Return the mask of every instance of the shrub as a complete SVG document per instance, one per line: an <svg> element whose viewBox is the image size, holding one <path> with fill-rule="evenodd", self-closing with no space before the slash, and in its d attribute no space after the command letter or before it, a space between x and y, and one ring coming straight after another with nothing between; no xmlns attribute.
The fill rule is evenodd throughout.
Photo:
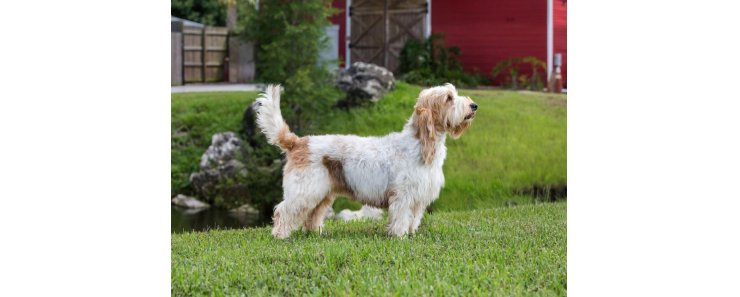
<svg viewBox="0 0 740 297"><path fill-rule="evenodd" d="M522 58L511 58L500 61L491 71L491 75L494 81L500 77L503 82L503 86L508 88L515 89L523 88L538 91L544 89L544 82L539 75L538 70L546 71L546 66L544 62L533 56L529 56ZM528 66L531 71L530 75L522 74L520 76L520 70L524 67ZM503 73L505 76L501 77Z"/></svg>
<svg viewBox="0 0 740 297"><path fill-rule="evenodd" d="M197 22L210 26L224 26L226 19L226 7L222 1L218 0L171 0L171 15Z"/></svg>
<svg viewBox="0 0 740 297"><path fill-rule="evenodd" d="M401 79L411 83L423 85L436 85L448 82L460 86L473 86L487 83L487 78L477 73L466 73L458 59L460 52L459 47L444 47L444 36L440 34L434 34L422 41L414 39L409 39L404 46L400 54L400 59L399 72Z"/></svg>
<svg viewBox="0 0 740 297"><path fill-rule="evenodd" d="M257 8L252 1L242 2L240 8L242 12L237 31L243 38L256 42L256 66L257 80L268 83L282 83L285 90L283 100L286 106L283 110L285 119L295 132L304 132L309 129L313 121L333 103L339 95L334 89L332 79L327 67L319 62L319 51L328 44L324 28L330 24L328 18L338 11L331 7L331 1L321 0L289 1L285 0L262 0Z"/></svg>

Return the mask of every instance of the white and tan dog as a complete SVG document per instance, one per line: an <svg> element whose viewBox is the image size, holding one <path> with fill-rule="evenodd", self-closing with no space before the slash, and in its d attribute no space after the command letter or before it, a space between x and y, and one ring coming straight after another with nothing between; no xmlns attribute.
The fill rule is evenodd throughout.
<svg viewBox="0 0 740 297"><path fill-rule="evenodd" d="M321 230L323 226L323 217L337 195L343 195L365 204L388 209L390 221L388 231L391 235L402 236L416 231L427 206L437 199L444 182L442 168L446 153L445 139L448 132L454 139L458 137L470 126L478 106L468 97L459 96L453 85L447 84L423 90L418 97L414 113L400 132L394 132L382 137L362 137L351 135L325 135L298 137L290 131L281 114L280 105L280 87L272 85L258 98L257 123L269 141L287 154L287 161L283 174L284 200L275 207L272 234L278 238L285 238L302 225L308 230Z"/></svg>

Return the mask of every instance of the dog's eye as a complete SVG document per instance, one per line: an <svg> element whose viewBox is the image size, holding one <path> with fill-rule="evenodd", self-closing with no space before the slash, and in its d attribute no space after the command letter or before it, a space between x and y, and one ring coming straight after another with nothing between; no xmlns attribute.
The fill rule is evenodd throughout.
<svg viewBox="0 0 740 297"><path fill-rule="evenodd" d="M448 95L446 100L449 102L453 100L453 97L450 95Z"/></svg>

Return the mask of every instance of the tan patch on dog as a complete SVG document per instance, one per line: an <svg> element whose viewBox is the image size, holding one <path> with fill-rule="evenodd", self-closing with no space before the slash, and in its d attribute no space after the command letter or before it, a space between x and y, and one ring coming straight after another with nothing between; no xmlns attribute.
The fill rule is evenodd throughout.
<svg viewBox="0 0 740 297"><path fill-rule="evenodd" d="M328 207L332 205L335 197L330 195L324 198L310 213L308 219L304 223L304 227L309 230L313 230L318 226L322 225L323 220L322 220Z"/></svg>
<svg viewBox="0 0 740 297"><path fill-rule="evenodd" d="M309 163L309 149L308 144L309 140L308 137L299 137L290 131L287 125L284 125L278 133L278 138L279 145L287 150L287 161L284 172L289 172L296 169L307 167Z"/></svg>
<svg viewBox="0 0 740 297"><path fill-rule="evenodd" d="M323 164L328 170L332 185L332 191L338 193L346 194L354 198L355 197L355 193L347 183L345 177L342 163L338 160L332 160L327 156L323 156L322 161Z"/></svg>
<svg viewBox="0 0 740 297"><path fill-rule="evenodd" d="M284 124L280 129L277 136L277 141L279 146L289 151L291 151L300 138L289 130L288 124Z"/></svg>
<svg viewBox="0 0 740 297"><path fill-rule="evenodd" d="M378 207L384 208L388 208L388 206L394 202L397 198L397 192L396 194L395 190L387 190L383 201L383 205Z"/></svg>

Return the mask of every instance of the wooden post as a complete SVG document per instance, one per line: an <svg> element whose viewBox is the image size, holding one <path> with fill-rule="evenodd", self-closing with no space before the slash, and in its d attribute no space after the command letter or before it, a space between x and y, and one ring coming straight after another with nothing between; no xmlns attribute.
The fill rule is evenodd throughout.
<svg viewBox="0 0 740 297"><path fill-rule="evenodd" d="M385 0L384 5L384 31L384 67L387 68L389 67L388 63L389 49L389 25L388 4L388 0Z"/></svg>
<svg viewBox="0 0 740 297"><path fill-rule="evenodd" d="M550 79L548 86L548 92L562 93L562 79L560 66L562 61L561 57L562 57L560 53L556 53L554 56L554 66L551 74Z"/></svg>
<svg viewBox="0 0 740 297"><path fill-rule="evenodd" d="M237 10L236 1L228 1L227 14L227 28L229 29L228 36L228 82L233 83L242 83L253 82L255 75L254 46L254 42L246 42L240 39L240 37L232 32L236 25L238 12Z"/></svg>
<svg viewBox="0 0 740 297"><path fill-rule="evenodd" d="M227 20L226 18L227 36L226 44L227 46L226 59L224 67L225 69L224 73L225 77L225 81L232 82L236 82L236 74L238 69L233 68L238 67L236 63L232 62L233 57L232 54L234 51L232 49L232 39L238 38L233 33L237 23L237 9L236 0L226 0L227 8Z"/></svg>
<svg viewBox="0 0 740 297"><path fill-rule="evenodd" d="M207 66L206 64L207 58L206 60L207 50L207 42L206 44L207 36L207 26L204 26L202 30L202 39L201 37L202 44L202 48L201 61L202 65L201 70L202 76L201 74L202 82L206 81Z"/></svg>
<svg viewBox="0 0 740 297"><path fill-rule="evenodd" d="M183 85L183 37L182 33L183 27L183 23L179 21L171 23L171 85Z"/></svg>

